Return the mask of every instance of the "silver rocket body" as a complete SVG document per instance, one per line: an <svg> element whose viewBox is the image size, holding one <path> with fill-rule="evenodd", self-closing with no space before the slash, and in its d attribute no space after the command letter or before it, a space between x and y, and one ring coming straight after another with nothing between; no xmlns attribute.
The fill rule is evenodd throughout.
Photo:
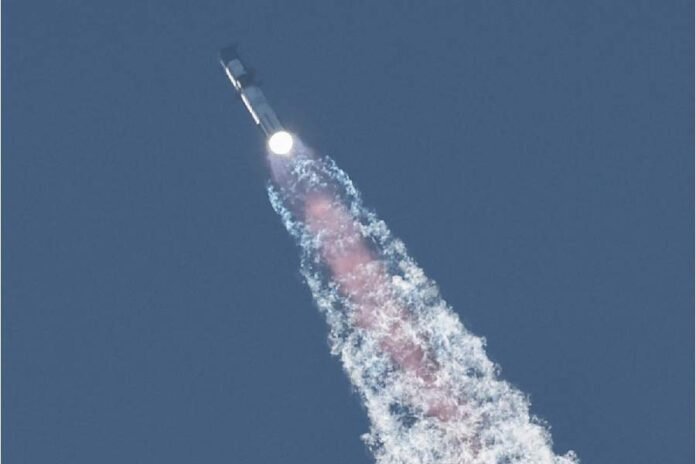
<svg viewBox="0 0 696 464"><path fill-rule="evenodd" d="M235 47L228 47L220 50L220 62L224 69L226 74L255 122L263 131L269 137L279 131L284 130L275 112L270 105L260 88L254 81L254 77L253 72L245 67L237 53Z"/></svg>

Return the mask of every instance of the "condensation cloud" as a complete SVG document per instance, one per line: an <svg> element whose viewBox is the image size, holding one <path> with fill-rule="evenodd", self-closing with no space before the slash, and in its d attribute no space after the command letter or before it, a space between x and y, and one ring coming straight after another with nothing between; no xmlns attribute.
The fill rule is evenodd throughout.
<svg viewBox="0 0 696 464"><path fill-rule="evenodd" d="M301 250L301 271L318 307L328 322L331 351L339 358L369 416L370 428L362 437L379 464L530 463L568 464L579 462L572 451L562 455L554 454L547 424L531 415L528 397L500 378L498 367L486 356L484 339L469 332L441 297L435 283L429 279L408 254L403 243L392 235L385 223L364 206L359 193L347 175L329 158L316 156L298 140L292 157L268 156L273 180L269 183L268 194L272 205Z"/></svg>

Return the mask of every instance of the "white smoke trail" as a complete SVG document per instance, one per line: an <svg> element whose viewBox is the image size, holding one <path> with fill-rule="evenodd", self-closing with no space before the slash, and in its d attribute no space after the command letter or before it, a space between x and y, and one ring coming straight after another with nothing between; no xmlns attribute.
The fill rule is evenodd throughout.
<svg viewBox="0 0 696 464"><path fill-rule="evenodd" d="M318 159L307 151L288 161L281 170L270 161L275 171L284 170L268 188L269 200L302 250L301 271L319 308L328 321L332 353L340 357L345 370L367 409L371 426L363 438L379 464L542 463L569 464L579 462L573 451L559 457L553 453L550 434L545 424L530 414L528 398L499 377L499 368L485 355L485 340L468 332L440 295L435 283L428 279L407 252L403 243L392 235L384 222L363 206L360 195L346 174L330 158ZM297 213L317 196L323 201L325 222L313 221L308 214ZM359 256L353 259L350 273L341 274L336 270L344 261L332 260L331 252Z"/></svg>

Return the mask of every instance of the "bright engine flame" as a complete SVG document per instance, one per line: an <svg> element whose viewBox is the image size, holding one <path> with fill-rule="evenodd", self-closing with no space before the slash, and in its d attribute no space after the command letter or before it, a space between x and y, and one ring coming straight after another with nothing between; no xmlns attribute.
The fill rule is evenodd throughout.
<svg viewBox="0 0 696 464"><path fill-rule="evenodd" d="M281 130L276 132L269 138L268 142L268 146L272 153L278 155L282 155L286 156L290 154L294 144L293 136L289 133Z"/></svg>

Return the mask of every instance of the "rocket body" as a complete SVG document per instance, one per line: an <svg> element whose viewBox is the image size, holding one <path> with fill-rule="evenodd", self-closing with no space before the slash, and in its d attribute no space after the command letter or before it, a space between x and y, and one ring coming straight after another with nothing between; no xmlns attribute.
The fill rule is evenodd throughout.
<svg viewBox="0 0 696 464"><path fill-rule="evenodd" d="M269 137L278 132L284 130L275 112L271 107L261 89L254 80L254 73L244 65L234 46L225 48L220 51L220 62L224 69L226 74L255 122L264 132Z"/></svg>

